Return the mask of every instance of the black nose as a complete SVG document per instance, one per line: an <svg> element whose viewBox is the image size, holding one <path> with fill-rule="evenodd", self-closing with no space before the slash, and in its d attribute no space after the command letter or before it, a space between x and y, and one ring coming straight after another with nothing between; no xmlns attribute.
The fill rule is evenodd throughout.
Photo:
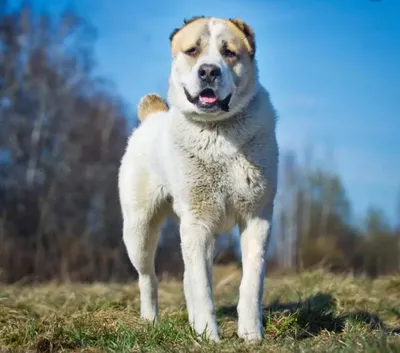
<svg viewBox="0 0 400 353"><path fill-rule="evenodd" d="M221 70L218 66L211 64L204 64L202 65L201 65L198 71L199 78L203 81L207 82L208 83L214 82L215 80L221 76Z"/></svg>

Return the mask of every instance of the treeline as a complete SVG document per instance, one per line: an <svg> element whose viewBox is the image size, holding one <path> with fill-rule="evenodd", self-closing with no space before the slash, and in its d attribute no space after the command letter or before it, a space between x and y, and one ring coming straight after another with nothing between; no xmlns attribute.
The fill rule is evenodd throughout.
<svg viewBox="0 0 400 353"><path fill-rule="evenodd" d="M400 271L400 229L390 225L382 211L371 207L360 222L354 222L351 212L351 206L339 176L333 172L311 164L308 155L305 163L300 163L298 156L287 152L281 158L281 176L275 225L276 229L275 234L278 246L278 250L273 259L276 266L297 271L318 267L323 267L331 271L340 272L346 271L356 274L366 274L370 276L376 276Z"/></svg>
<svg viewBox="0 0 400 353"><path fill-rule="evenodd" d="M134 279L135 275L121 240L122 223L117 190L117 172L129 132L126 124L135 120L135 116L117 93L111 82L97 75L93 48L96 37L95 32L84 19L72 11L67 11L57 17L34 11L29 3L13 9L0 0L0 282L24 282L48 280L73 281L116 281ZM274 236L278 245L276 254L270 262L274 267L300 271L315 266L324 266L333 271L350 271L375 275L397 271L400 267L399 237L377 212L370 212L362 229L351 225L350 206L338 176L323 171L309 170L295 163L287 156L283 156L282 194L278 196ZM177 227L171 222L167 222L157 256L157 272L163 276L182 276L182 264ZM217 257L217 261L226 262L235 261L234 244L228 237L223 250Z"/></svg>
<svg viewBox="0 0 400 353"><path fill-rule="evenodd" d="M121 225L116 178L119 160L124 150L127 137L126 123L133 118L111 84L95 74L95 59L93 53L95 31L80 17L69 10L57 18L44 13L36 14L30 5L26 4L12 12L5 4L0 13L0 251L0 279L5 282L58 279L65 280L108 280L118 273L129 271L120 242Z"/></svg>

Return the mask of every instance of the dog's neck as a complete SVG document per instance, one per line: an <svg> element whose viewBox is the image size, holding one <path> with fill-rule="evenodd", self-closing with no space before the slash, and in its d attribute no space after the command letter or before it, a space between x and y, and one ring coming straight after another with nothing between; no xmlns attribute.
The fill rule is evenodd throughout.
<svg viewBox="0 0 400 353"><path fill-rule="evenodd" d="M258 112L261 104L265 104L266 97L262 90L253 95L247 105L232 115L227 119L216 121L203 121L195 120L185 115L173 106L170 108L176 111L172 115L170 132L173 136L174 142L180 149L190 151L191 153L200 157L205 154L211 158L209 154L211 152L213 157L218 158L224 155L233 155L257 135L261 133L259 127L265 124L259 120L264 118L258 114ZM202 146L200 147L192 151L193 146ZM271 125L271 132L273 130Z"/></svg>

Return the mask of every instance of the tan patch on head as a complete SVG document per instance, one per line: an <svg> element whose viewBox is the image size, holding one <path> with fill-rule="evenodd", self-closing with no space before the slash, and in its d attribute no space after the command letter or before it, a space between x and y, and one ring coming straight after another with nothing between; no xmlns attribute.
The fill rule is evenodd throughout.
<svg viewBox="0 0 400 353"><path fill-rule="evenodd" d="M250 26L246 24L243 20L239 19L230 19L226 22L230 30L235 37L239 43L244 44L244 48L243 47L240 49L245 49L247 51L251 58L254 58L256 49L255 40L255 36L254 32Z"/></svg>
<svg viewBox="0 0 400 353"><path fill-rule="evenodd" d="M196 17L185 21L183 26L180 28L175 30L170 36L172 53L174 56L180 52L187 52L194 48L196 49L193 55L189 55L189 57L193 56L194 57L198 56L204 48L204 43L202 43L201 39L208 34L208 25L209 19L204 17Z"/></svg>
<svg viewBox="0 0 400 353"><path fill-rule="evenodd" d="M240 19L225 19L215 18L210 21L210 17L198 16L184 21L184 25L180 28L174 30L170 36L172 54L174 56L180 52L184 52L188 54L186 58L194 63L204 50L208 44L210 25L216 25L221 24L225 25L227 30L225 35L226 39L222 34L223 47L221 47L222 55L225 48L236 54L241 54L246 53L252 58L254 58L255 52L255 36L253 31L250 26ZM235 58L226 57L227 62L231 64L235 62Z"/></svg>
<svg viewBox="0 0 400 353"><path fill-rule="evenodd" d="M138 117L140 121L145 121L146 117L153 113L164 111L168 111L168 105L164 99L158 95L156 94L148 94L141 99L138 105L138 112L137 110Z"/></svg>
<svg viewBox="0 0 400 353"><path fill-rule="evenodd" d="M234 25L241 33L240 37L244 42L251 57L255 56L256 49L255 38L255 34L252 28L242 20L240 19L230 19L229 22L228 22L230 26Z"/></svg>
<svg viewBox="0 0 400 353"><path fill-rule="evenodd" d="M176 34L185 26L199 19L203 19L206 17L204 16L193 16L193 17L189 19L185 19L184 21L184 25L183 26L179 28L175 28L172 33L171 33L169 38L171 42Z"/></svg>

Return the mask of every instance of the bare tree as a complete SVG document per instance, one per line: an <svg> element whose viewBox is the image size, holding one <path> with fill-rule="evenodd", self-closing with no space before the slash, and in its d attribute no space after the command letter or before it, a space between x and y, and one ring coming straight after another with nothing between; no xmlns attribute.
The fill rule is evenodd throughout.
<svg viewBox="0 0 400 353"><path fill-rule="evenodd" d="M124 150L127 136L126 121L131 118L126 107L110 85L93 74L93 54L94 32L83 19L71 12L65 12L58 20L45 14L35 14L28 3L19 8L12 10L5 5L0 15L0 106L1 120L0 145L2 170L0 182L0 201L1 229L0 264L2 280L65 278L78 279L110 278L112 270L125 255L119 246L121 222L116 186L119 161Z"/></svg>

